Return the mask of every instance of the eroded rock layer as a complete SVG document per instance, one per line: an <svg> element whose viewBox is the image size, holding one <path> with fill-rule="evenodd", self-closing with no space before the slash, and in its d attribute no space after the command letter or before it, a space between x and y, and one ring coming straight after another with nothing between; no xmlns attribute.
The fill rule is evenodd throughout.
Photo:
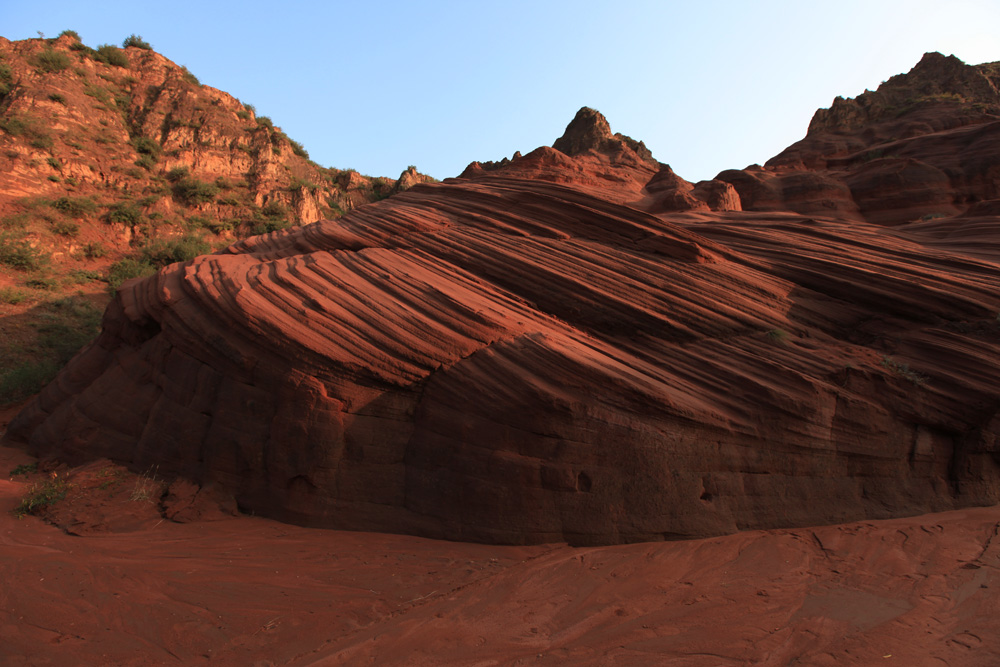
<svg viewBox="0 0 1000 667"><path fill-rule="evenodd" d="M501 163L472 164L461 179L417 187L339 219L249 239L222 252L173 266L123 289L105 316L103 333L13 422L7 435L43 455L72 460L105 457L229 490L245 510L299 523L474 541L604 543L720 534L746 528L785 527L904 515L1000 501L1000 216L988 193L999 184L984 170L963 205L922 217L930 156L953 155L958 144L987 155L994 119L983 115L975 142L961 128L907 148L922 155L879 183L877 206L858 195L867 166L845 172L803 161L721 174L720 179L692 185L650 157L642 143L614 134L600 114L584 109L557 144ZM870 221L874 210L897 212Z"/></svg>
<svg viewBox="0 0 1000 667"><path fill-rule="evenodd" d="M39 452L77 459L104 456L230 488L244 509L302 523L500 542L608 542L724 533L743 528L823 523L998 501L999 284L997 263L922 243L924 236L853 223L735 213L676 224L545 181L486 178L420 187L335 221L252 239L225 252L171 267L124 290L107 313L103 334L12 424L11 435L28 440Z"/></svg>

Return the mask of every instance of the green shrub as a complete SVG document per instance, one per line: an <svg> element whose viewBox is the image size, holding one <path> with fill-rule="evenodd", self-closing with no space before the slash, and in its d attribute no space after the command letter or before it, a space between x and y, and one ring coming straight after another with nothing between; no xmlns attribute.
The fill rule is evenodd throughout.
<svg viewBox="0 0 1000 667"><path fill-rule="evenodd" d="M80 226L75 222L64 220L57 220L52 225L52 231L59 235L73 237L79 233Z"/></svg>
<svg viewBox="0 0 1000 667"><path fill-rule="evenodd" d="M0 118L0 129L11 136L18 137L22 136L27 133L31 122L15 116L11 116L6 118Z"/></svg>
<svg viewBox="0 0 1000 667"><path fill-rule="evenodd" d="M155 156L148 154L141 154L134 164L148 171L152 171L156 167L157 161ZM141 173L136 176L136 178L141 178Z"/></svg>
<svg viewBox="0 0 1000 667"><path fill-rule="evenodd" d="M236 112L237 117L242 120L249 120L250 118L250 114L248 111L244 110L239 110L241 111Z"/></svg>
<svg viewBox="0 0 1000 667"><path fill-rule="evenodd" d="M151 275L156 272L156 267L147 261L131 257L127 257L114 263L109 267L108 274L109 289L113 293L117 292L125 281L135 278Z"/></svg>
<svg viewBox="0 0 1000 667"><path fill-rule="evenodd" d="M70 64L70 57L65 53L50 49L46 49L31 59L32 64L40 71L46 73L55 73L65 70Z"/></svg>
<svg viewBox="0 0 1000 667"><path fill-rule="evenodd" d="M19 117L17 116L10 116L5 118L0 118L0 129L12 136L25 138L32 147L44 149L50 149L54 143L50 135L42 128L37 125L33 119Z"/></svg>
<svg viewBox="0 0 1000 667"><path fill-rule="evenodd" d="M65 498L69 488L68 482L57 477L40 484L33 485L14 511L14 515L19 518L27 514L32 514L48 506Z"/></svg>
<svg viewBox="0 0 1000 667"><path fill-rule="evenodd" d="M272 199L260 210L265 217L272 218L277 218L286 216L287 211L284 205L280 200Z"/></svg>
<svg viewBox="0 0 1000 667"><path fill-rule="evenodd" d="M85 244L82 248L82 253L85 258L90 259L97 259L105 256L107 252L106 248L102 244L94 242Z"/></svg>
<svg viewBox="0 0 1000 667"><path fill-rule="evenodd" d="M62 196L51 203L52 207L74 218L81 218L96 211L97 205L91 198L86 196L76 197Z"/></svg>
<svg viewBox="0 0 1000 667"><path fill-rule="evenodd" d="M265 116L257 116L256 119L258 126L263 126L273 130L273 123L269 117Z"/></svg>
<svg viewBox="0 0 1000 667"><path fill-rule="evenodd" d="M12 478L14 476L25 475L37 472L38 463L34 462L35 463L24 464L20 464L10 471L9 474Z"/></svg>
<svg viewBox="0 0 1000 667"><path fill-rule="evenodd" d="M41 132L37 132L29 139L29 146L40 149L47 150L51 149L53 147L54 143L53 139L47 134Z"/></svg>
<svg viewBox="0 0 1000 667"><path fill-rule="evenodd" d="M62 31L57 37L70 36L78 42L82 41L80 36L77 31L69 29Z"/></svg>
<svg viewBox="0 0 1000 667"><path fill-rule="evenodd" d="M132 145L137 153L151 155L155 157L159 155L162 149L159 143L152 139L147 137L138 137L132 141Z"/></svg>
<svg viewBox="0 0 1000 667"><path fill-rule="evenodd" d="M153 50L150 44L142 39L140 35L132 34L124 40L122 44L123 48L134 47L146 50Z"/></svg>
<svg viewBox="0 0 1000 667"><path fill-rule="evenodd" d="M47 180L57 183L61 181L60 177L54 174L51 174L47 176Z"/></svg>
<svg viewBox="0 0 1000 667"><path fill-rule="evenodd" d="M200 255L210 253L213 249L200 236L192 235L187 235L174 239L155 239L144 246L140 252L140 260L159 268L177 262L189 261Z"/></svg>
<svg viewBox="0 0 1000 667"><path fill-rule="evenodd" d="M141 223L143 219L143 213L131 202L119 202L110 207L104 216L105 221L109 223L119 223L133 228Z"/></svg>
<svg viewBox="0 0 1000 667"><path fill-rule="evenodd" d="M0 234L0 263L22 271L34 271L42 268L48 263L49 257L41 250L32 246L23 238L19 238L8 233Z"/></svg>
<svg viewBox="0 0 1000 667"><path fill-rule="evenodd" d="M176 197L184 204L190 206L210 202L214 199L219 190L214 184L204 182L194 178L187 177L177 181L174 185L173 190Z"/></svg>
<svg viewBox="0 0 1000 667"><path fill-rule="evenodd" d="M0 302L15 305L19 304L27 300L29 297L28 293L20 289L9 287L0 288Z"/></svg>
<svg viewBox="0 0 1000 667"><path fill-rule="evenodd" d="M47 96L49 100L66 106L66 101L64 96L58 93L51 93Z"/></svg>
<svg viewBox="0 0 1000 667"><path fill-rule="evenodd" d="M4 63L0 63L0 97L8 94L13 87L13 73L10 67Z"/></svg>
<svg viewBox="0 0 1000 667"><path fill-rule="evenodd" d="M103 63L113 66L128 69L130 65L128 57L122 50L112 45L106 44L98 46L96 52L95 59Z"/></svg>
<svg viewBox="0 0 1000 667"><path fill-rule="evenodd" d="M53 156L50 156L46 161L49 166L57 170L61 170L62 166L59 160Z"/></svg>
<svg viewBox="0 0 1000 667"><path fill-rule="evenodd" d="M176 183L187 177L189 173L188 167L184 166L179 166L171 169L167 172L166 177L167 180L172 183Z"/></svg>
<svg viewBox="0 0 1000 667"><path fill-rule="evenodd" d="M301 179L296 176L292 176L288 189L290 191L296 191L304 188L308 190L312 193L315 193L318 188L317 184Z"/></svg>

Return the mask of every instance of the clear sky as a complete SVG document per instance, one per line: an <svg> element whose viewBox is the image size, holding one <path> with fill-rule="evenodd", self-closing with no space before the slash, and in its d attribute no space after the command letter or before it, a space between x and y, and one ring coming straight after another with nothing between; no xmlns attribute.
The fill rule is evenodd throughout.
<svg viewBox="0 0 1000 667"><path fill-rule="evenodd" d="M173 0L169 3L62 0L39 2L0 0L0 36L15 40L76 30L87 45L118 44L131 33L139 34L163 55L189 68L202 81L255 105L323 165L394 177L411 164L439 179L459 174L472 160L496 160L554 142L581 105L599 109L614 129L644 141L657 158L691 181L711 178L721 170L763 162L804 135L815 108L828 107L836 95L852 97L913 66L927 50L953 54L968 63L1000 61L1000 0L981 0L697 1L471 0L281 2Z"/></svg>

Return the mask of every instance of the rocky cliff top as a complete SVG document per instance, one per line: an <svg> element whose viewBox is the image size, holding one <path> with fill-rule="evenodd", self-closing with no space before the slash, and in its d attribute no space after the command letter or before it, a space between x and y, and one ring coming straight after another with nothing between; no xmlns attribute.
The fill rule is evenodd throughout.
<svg viewBox="0 0 1000 667"><path fill-rule="evenodd" d="M938 103L958 103L970 106L977 111L1000 115L1000 63L968 65L952 55L946 56L936 52L927 53L908 73L893 76L874 91L866 91L855 98L837 97L829 109L818 109L809 125L809 133L832 132L854 132L866 125L890 117L899 117L922 105Z"/></svg>
<svg viewBox="0 0 1000 667"><path fill-rule="evenodd" d="M609 153L621 152L627 150L635 153L641 160L656 164L652 154L642 141L637 141L621 133L612 133L607 119L597 110L584 106L577 113L566 129L563 135L554 142L552 147L569 156L574 157L590 151Z"/></svg>

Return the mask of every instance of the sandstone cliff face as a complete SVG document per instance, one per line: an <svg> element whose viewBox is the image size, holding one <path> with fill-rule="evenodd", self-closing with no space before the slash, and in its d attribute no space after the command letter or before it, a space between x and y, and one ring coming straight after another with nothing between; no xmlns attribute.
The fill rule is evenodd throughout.
<svg viewBox="0 0 1000 667"><path fill-rule="evenodd" d="M696 186L613 136L598 116L587 112L567 151L546 147L501 163L471 165L462 178L419 186L340 218L248 239L126 286L106 313L103 332L11 425L7 439L70 461L102 456L229 489L244 510L310 525L410 533L446 539L517 543L559 541L586 544L712 535L738 530L890 517L1000 501L1000 320L1000 217L983 201L964 215L890 227L865 221L865 216L911 216L940 204L924 185L939 182L925 167L969 138L951 131L910 145L912 162L883 174L871 199L856 199L873 176L859 169L846 187L836 171L795 166L748 169ZM790 201L824 215L776 210Z"/></svg>

